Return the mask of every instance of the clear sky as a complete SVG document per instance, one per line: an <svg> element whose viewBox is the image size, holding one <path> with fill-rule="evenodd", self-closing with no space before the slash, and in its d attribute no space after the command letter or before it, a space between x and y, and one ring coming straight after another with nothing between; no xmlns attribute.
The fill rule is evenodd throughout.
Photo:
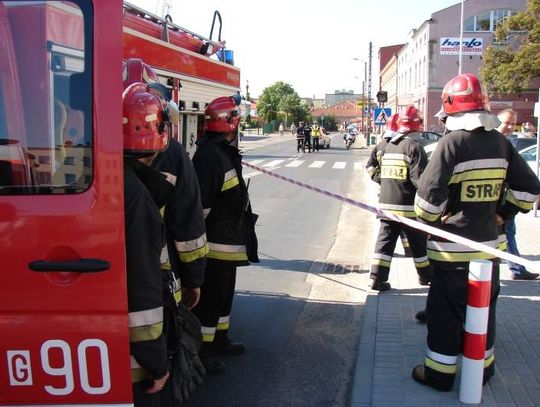
<svg viewBox="0 0 540 407"><path fill-rule="evenodd" d="M222 39L226 41L226 48L234 51L235 65L241 69L241 85L243 94L248 80L251 97L258 97L264 88L280 80L290 84L301 97L312 97L323 98L325 94L344 89L360 93L364 74L364 64L352 58L367 60L369 43L373 42L372 65L373 94L378 88L378 47L406 43L410 30L417 28L435 12L461 2L457 0L382 0L275 0L262 2L257 0L201 0L189 1L171 0L173 22L189 30L204 36L209 37L214 10L219 10L223 20ZM163 0L127 0L155 14L161 15ZM213 37L217 39L217 23Z"/></svg>

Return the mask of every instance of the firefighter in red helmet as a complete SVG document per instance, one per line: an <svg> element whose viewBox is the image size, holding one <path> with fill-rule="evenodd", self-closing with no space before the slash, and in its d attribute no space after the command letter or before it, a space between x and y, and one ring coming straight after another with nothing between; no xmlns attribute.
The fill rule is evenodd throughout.
<svg viewBox="0 0 540 407"><path fill-rule="evenodd" d="M182 318L189 317L190 310L198 303L205 270L208 248L198 181L191 159L185 149L178 141L171 137L167 149L156 156L151 165L152 173L160 178L148 182L152 197L157 197L156 202L162 210L166 233L166 248L162 251L161 262L162 276L164 280L164 314L166 323L175 320L177 313ZM172 376L161 393L162 404L169 405L172 398L177 403L183 402L202 380L202 371L198 357L182 343L178 343L180 334L183 338L194 337L196 344L200 337L200 331L180 327L176 325L177 330L182 329L181 334L173 329L168 334L170 370ZM168 88L161 84L155 71L141 59L131 58L124 62L123 82L125 88L134 81L147 83L150 92L159 99L164 113L172 125L179 123L179 111ZM180 303L184 304L187 308L182 307Z"/></svg>
<svg viewBox="0 0 540 407"><path fill-rule="evenodd" d="M371 153L366 165L366 169L368 173L372 180L380 184L380 170L381 158L384 153L384 149L392 137L394 136L398 129L398 121L399 115L396 113L391 116L389 121L387 123L386 128L381 141L372 149Z"/></svg>
<svg viewBox="0 0 540 407"><path fill-rule="evenodd" d="M504 220L520 211L525 212L531 209L540 190L540 183L534 173L505 137L496 130L500 120L489 113L488 97L479 79L473 74L461 74L449 81L443 89L442 100L448 132L440 141L418 183L415 207L419 220L448 231L495 248L502 248L499 238L499 226ZM413 369L412 376L415 381L442 391L451 391L456 374L458 356L462 351L463 333L467 304L469 263L474 260L489 259L493 264L483 383L487 382L494 373L495 310L500 287L499 282L499 260L490 254L431 235L427 243L427 254L433 266L433 275L427 301L427 349L423 363Z"/></svg>
<svg viewBox="0 0 540 407"><path fill-rule="evenodd" d="M168 135L161 102L158 98L150 93L147 85L142 83L133 83L123 91L123 121L125 237L131 360L131 372L135 406L160 406L159 393L166 383L169 376L167 364L167 346L164 332L162 275L160 267L160 255L164 244L163 237L163 224L155 199L148 188L149 178L159 179L159 175L148 166L158 153L166 149L168 144Z"/></svg>
<svg viewBox="0 0 540 407"><path fill-rule="evenodd" d="M220 97L212 101L205 109L205 129L201 138L197 141L198 149L194 155L193 162L198 176L205 219L209 250L204 284L201 288L201 298L199 303L193 310L201 322L203 338L201 357L209 373L223 373L224 365L212 358L216 355L225 355L242 354L246 351L242 344L232 342L228 335L235 286L237 266L245 266L251 262L258 262L257 251L257 243L254 228L256 217L252 212L246 185L242 176L241 154L235 145L240 119L239 105L241 100L239 94L232 97Z"/></svg>
<svg viewBox="0 0 540 407"><path fill-rule="evenodd" d="M399 114L395 113L390 118L387 123L385 131L383 134L382 139L372 150L366 165L366 169L372 181L380 184L380 172L382 156L384 155L385 148L397 131L398 129L398 124ZM408 240L403 230L400 234L401 241L404 251L405 257L413 257Z"/></svg>
<svg viewBox="0 0 540 407"><path fill-rule="evenodd" d="M414 198L418 180L427 163L427 156L421 145L413 138L408 136L409 133L422 130L422 117L420 112L415 106L408 106L399 114L396 124L394 116L390 122L394 122L394 128L397 124L397 131L391 137L384 147L383 153L380 157L380 181L379 208L404 217L415 218L414 207ZM380 221L380 227L371 264L370 277L373 281L372 290L384 291L392 288L388 282L390 267L398 236L403 233L407 238L419 277L419 284L428 285L431 277L431 268L426 255L426 238L424 234L410 227L399 222L389 220L383 217ZM377 164L376 158L373 165Z"/></svg>
<svg viewBox="0 0 540 407"><path fill-rule="evenodd" d="M167 149L158 155L151 166L161 172L174 187L174 192L164 209L164 218L167 231L167 239L168 253L167 260L163 262L162 267L167 270L172 270L176 282L175 287L181 291L181 300L191 310L198 302L206 264L206 256L208 249L198 181L191 161L184 147L177 140L171 138ZM178 123L178 108L171 98L169 90L159 82L159 78L153 69L142 60L137 58L131 58L124 62L124 69L123 74L124 86L128 86L133 81L141 81L148 84L150 91L160 99L169 118L174 125Z"/></svg>

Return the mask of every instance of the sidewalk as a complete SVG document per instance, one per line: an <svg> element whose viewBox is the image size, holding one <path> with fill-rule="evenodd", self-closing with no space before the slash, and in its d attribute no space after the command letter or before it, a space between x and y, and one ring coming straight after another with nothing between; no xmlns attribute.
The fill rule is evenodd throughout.
<svg viewBox="0 0 540 407"><path fill-rule="evenodd" d="M426 327L414 319L415 312L424 308L428 289L418 285L416 272L411 258L398 256L393 259L390 275L391 290L380 294L370 290L366 301L350 407L385 406L459 406L459 392L460 378L458 374L452 393L442 393L413 381L411 374L413 367L422 362L426 345ZM483 406L540 406L540 281L512 281L506 264L501 264L501 290L497 310L497 337L495 345L496 374L483 389ZM520 214L516 218L518 245L522 255L531 260L540 260L540 246L537 241L540 234L540 213L536 219L532 212L526 215Z"/></svg>
<svg viewBox="0 0 540 407"><path fill-rule="evenodd" d="M239 148L242 152L246 152L254 150L270 145L287 141L297 140L291 135L290 131L286 131L282 136L277 132L269 133L265 134L249 133L244 133L244 134L239 141Z"/></svg>

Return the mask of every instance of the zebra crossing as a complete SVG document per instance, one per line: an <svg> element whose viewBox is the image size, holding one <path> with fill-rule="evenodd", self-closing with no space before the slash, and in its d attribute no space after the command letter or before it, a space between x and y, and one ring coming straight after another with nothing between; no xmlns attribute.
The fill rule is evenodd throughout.
<svg viewBox="0 0 540 407"><path fill-rule="evenodd" d="M355 161L351 162L345 161L309 160L298 159L295 158L291 159L259 159L249 160L251 159L243 160L247 163L266 169L272 169L277 167L282 168L295 168L304 167L312 169L317 169L328 168L336 170L344 170L351 169L356 171L365 169L365 161Z"/></svg>

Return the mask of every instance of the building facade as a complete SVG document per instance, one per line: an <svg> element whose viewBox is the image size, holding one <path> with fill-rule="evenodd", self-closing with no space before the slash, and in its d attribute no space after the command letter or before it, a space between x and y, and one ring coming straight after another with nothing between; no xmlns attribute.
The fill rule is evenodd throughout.
<svg viewBox="0 0 540 407"><path fill-rule="evenodd" d="M403 44L389 46L379 48L379 55L380 69L379 67L380 76L379 81L381 89L387 92L387 101L383 107L390 108L392 112L397 112L397 100L398 102L397 93L398 81L397 62L397 57L399 50L405 45Z"/></svg>
<svg viewBox="0 0 540 407"><path fill-rule="evenodd" d="M381 67L380 74L381 89L388 92L389 102L398 110L413 103L424 112L426 130L440 130L440 126L434 115L441 107L441 93L444 86L451 78L459 74L459 58L461 2L432 14L430 19L423 22L420 26L409 33L407 41L385 65ZM481 67L484 52L494 41L494 30L506 18L526 8L527 0L465 0L464 7L462 57L462 73L471 73L478 74ZM519 122L533 121L533 106L538 94L537 88L520 94L490 95L492 112L496 113L505 108L512 108L517 111ZM396 96L390 102L391 94Z"/></svg>

